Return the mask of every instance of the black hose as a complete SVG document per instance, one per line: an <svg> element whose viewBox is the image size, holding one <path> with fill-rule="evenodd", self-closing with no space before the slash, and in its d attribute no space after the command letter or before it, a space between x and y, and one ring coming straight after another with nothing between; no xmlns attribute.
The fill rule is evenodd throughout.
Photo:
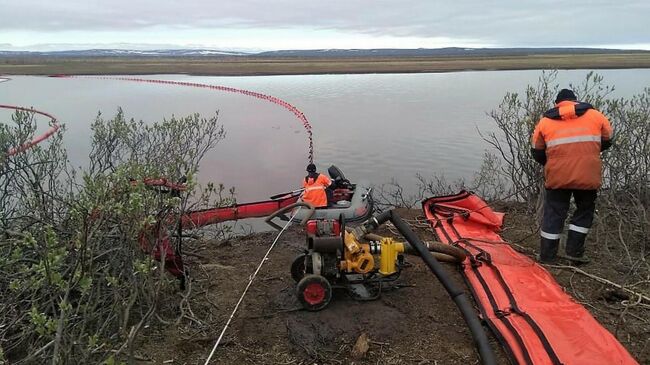
<svg viewBox="0 0 650 365"><path fill-rule="evenodd" d="M476 344L480 356L484 365L496 365L497 363L487 336L475 311L464 291L457 287L444 270L442 265L429 252L420 239L401 218L399 215L391 210L370 219L364 225L364 230L372 230L388 220L392 222L397 229L418 253L425 263L442 284L453 300L458 307L464 319L468 325L473 338Z"/></svg>

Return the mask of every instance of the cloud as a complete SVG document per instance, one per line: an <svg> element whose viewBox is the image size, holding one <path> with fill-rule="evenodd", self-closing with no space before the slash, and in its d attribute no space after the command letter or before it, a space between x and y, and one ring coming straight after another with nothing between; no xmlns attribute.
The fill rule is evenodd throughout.
<svg viewBox="0 0 650 365"><path fill-rule="evenodd" d="M0 7L4 16L0 25L0 39L6 43L3 34L31 34L58 33L62 39L69 32L91 32L115 35L174 32L180 37L202 32L245 31L285 30L288 35L292 30L297 38L303 37L305 31L315 34L332 32L351 35L359 34L373 37L436 38L471 40L482 43L506 46L585 46L599 44L650 44L647 21L650 17L650 3L646 0L626 0L615 2L607 0L576 0L571 2L552 0L529 2L517 0L498 1L462 0L449 1L429 0L332 0L328 1L262 0L234 0L230 1L198 0L173 1L157 0L63 0L55 1L27 0L0 0ZM113 39L112 42L125 42L125 39ZM168 43L164 38L159 43Z"/></svg>

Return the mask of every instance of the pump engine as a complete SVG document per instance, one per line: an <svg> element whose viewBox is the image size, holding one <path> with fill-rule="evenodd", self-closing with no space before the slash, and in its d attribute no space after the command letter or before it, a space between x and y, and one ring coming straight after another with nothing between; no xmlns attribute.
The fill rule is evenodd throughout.
<svg viewBox="0 0 650 365"><path fill-rule="evenodd" d="M385 283L395 281L399 276L404 263L403 254L407 245L389 238L380 237L377 241L360 240L351 232L346 231L344 221L340 220L309 220L306 225L306 252L295 259L291 267L292 278L297 282L297 297L306 309L314 311L325 308L329 303L332 297L332 289L337 288L347 289L353 298L360 300L370 300L378 298ZM376 264L375 255L379 255L379 268Z"/></svg>

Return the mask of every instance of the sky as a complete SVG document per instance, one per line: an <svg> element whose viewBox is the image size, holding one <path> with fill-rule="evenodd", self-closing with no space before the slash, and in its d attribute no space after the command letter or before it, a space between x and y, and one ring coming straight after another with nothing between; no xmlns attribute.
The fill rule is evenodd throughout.
<svg viewBox="0 0 650 365"><path fill-rule="evenodd" d="M598 47L632 49L650 49L650 0L579 0L567 1L545 0L532 1L520 0L325 0L17 0L0 0L0 50L58 50L100 48L158 49L165 48L202 48L252 51L290 49L487 47Z"/></svg>

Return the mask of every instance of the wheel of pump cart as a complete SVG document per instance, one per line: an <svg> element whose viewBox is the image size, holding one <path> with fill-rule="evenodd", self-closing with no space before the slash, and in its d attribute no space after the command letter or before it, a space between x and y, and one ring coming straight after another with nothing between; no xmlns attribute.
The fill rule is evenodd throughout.
<svg viewBox="0 0 650 365"><path fill-rule="evenodd" d="M303 307L309 311L318 311L326 307L330 302L332 295L332 289L330 284L327 279L320 275L308 274L298 282L296 292L297 296Z"/></svg>
<svg viewBox="0 0 650 365"><path fill-rule="evenodd" d="M291 271L291 276L295 282L299 282L306 274L306 267L305 262L306 256L305 254L301 254L295 258L291 266L290 273Z"/></svg>

